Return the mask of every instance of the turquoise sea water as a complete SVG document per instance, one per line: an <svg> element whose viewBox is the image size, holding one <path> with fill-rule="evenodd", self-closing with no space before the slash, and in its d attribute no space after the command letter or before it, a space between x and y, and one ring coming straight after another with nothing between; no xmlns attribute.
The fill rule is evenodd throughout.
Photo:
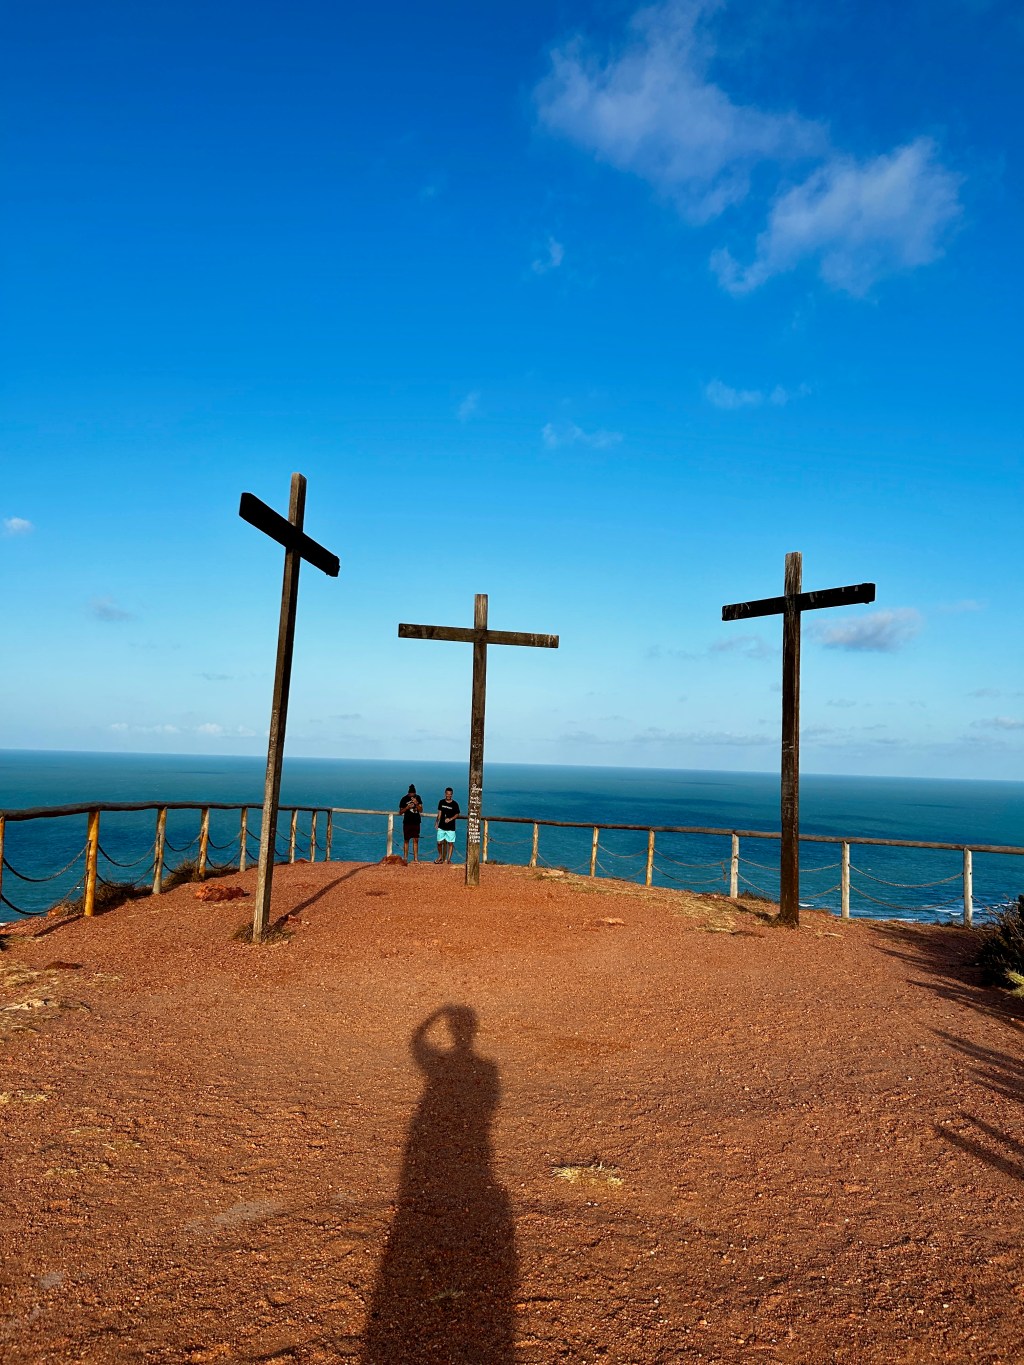
<svg viewBox="0 0 1024 1365"><path fill-rule="evenodd" d="M1024 847L1024 783L806 775L801 778L801 831L853 840L852 913L938 920L962 914L961 853L856 847L857 836ZM597 824L676 825L778 831L778 777L767 774L496 764L486 767L484 817L509 815ZM0 751L0 809L96 802L175 801L261 803L264 762L253 758ZM393 810L411 781L417 785L429 814L448 784L466 810L466 764L290 759L285 762L282 804ZM13 905L36 912L73 891L83 874L80 860L54 881L36 882L76 858L85 843L85 816L7 824L3 895ZM658 835L655 882L707 890L727 891L729 839L721 836ZM102 816L100 874L110 880L144 879L149 869L155 814L106 814ZM974 893L976 914L1024 893L1024 857L974 854ZM839 910L839 845L803 843L801 853L801 895L803 902ZM385 851L385 821L380 817L335 815L332 857L376 861ZM598 868L603 874L643 879L647 833L614 831L601 835ZM777 895L778 841L741 840L741 888ZM589 865L592 831L541 829L540 862L585 871ZM490 825L491 859L525 864L530 855L531 827ZM171 812L168 819L169 865L194 852L199 812ZM211 862L237 860L238 814L213 812ZM297 856L310 856L310 816L300 815ZM249 811L250 859L256 855L259 810ZM421 855L431 857L432 821L426 820ZM317 858L324 857L325 816L319 816ZM279 827L278 853L287 853L287 819ZM460 827L458 853L464 848L464 827ZM8 904L0 917L13 917Z"/></svg>

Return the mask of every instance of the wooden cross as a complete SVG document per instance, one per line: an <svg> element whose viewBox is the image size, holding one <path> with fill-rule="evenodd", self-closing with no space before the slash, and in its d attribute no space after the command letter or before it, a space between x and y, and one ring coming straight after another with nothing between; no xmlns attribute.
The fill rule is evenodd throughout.
<svg viewBox="0 0 1024 1365"><path fill-rule="evenodd" d="M799 726L801 615L802 611L875 601L875 583L865 583L806 593L802 592L802 554L795 551L785 556L784 596L722 606L722 620L728 621L778 614L783 616L782 748L781 761L781 808L780 923L793 928L799 925Z"/></svg>
<svg viewBox="0 0 1024 1365"><path fill-rule="evenodd" d="M401 638L455 641L473 643L473 661L469 774L469 801L467 819L466 886L479 886L480 844L480 826L482 795L487 645L509 645L548 648L558 648L559 636L553 635L488 630L488 598L486 594L475 594L473 629L409 624L399 624L398 633Z"/></svg>
<svg viewBox="0 0 1024 1365"><path fill-rule="evenodd" d="M338 557L303 533L306 487L306 478L294 472L291 479L289 515L287 520L249 492L242 493L238 515L284 546L285 554L281 607L260 840L257 887L252 934L254 943L260 941L266 932L269 922L282 766L293 653L300 563L304 559L331 577L337 577L340 569Z"/></svg>

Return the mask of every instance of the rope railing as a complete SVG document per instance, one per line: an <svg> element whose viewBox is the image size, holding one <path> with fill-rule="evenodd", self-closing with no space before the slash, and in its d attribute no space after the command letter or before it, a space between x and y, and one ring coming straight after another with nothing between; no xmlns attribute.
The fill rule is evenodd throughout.
<svg viewBox="0 0 1024 1365"><path fill-rule="evenodd" d="M246 869L255 862L261 838L248 824L249 812L261 811L261 805L218 802L119 802L106 804L0 810L0 904L17 914L46 913L32 906L20 907L3 893L3 874L35 888L63 879L84 859L84 873L62 897L64 901L81 886L85 914L92 914L97 884L112 885L100 872L100 865L125 871L137 870L133 885L152 877L152 891L161 891L164 874L175 871L169 859L196 857L196 876ZM750 873L766 873L769 883L778 877L778 865L741 856L741 840L780 840L778 831L725 829L719 827L604 824L513 816L487 816L483 821L483 860L487 861L488 847L529 851L528 865L598 876L637 876L651 887L655 880L696 887L727 883L730 898L739 899L742 887L757 895L775 899L772 889L750 879ZM842 861L802 868L801 901L825 903L839 893L841 915L849 918L852 899L893 910L961 908L965 925L973 921L973 854L1024 856L1024 848L1014 846L801 834L801 844L839 845ZM291 805L280 807L274 850L275 861L338 860L338 845L350 841L380 845L383 831L340 822L337 817L386 818L386 853L392 853L396 833L394 812L376 809ZM84 847L57 871L39 877L22 871L4 856L4 832L9 823L87 815L89 833ZM850 847L959 852L963 870L926 881L894 881L850 861ZM112 855L99 841L100 815L157 812L157 838L144 853L127 861ZM676 857L657 845L659 836L731 839L731 857L706 861ZM540 832L590 831L590 861L569 867L540 846ZM902 892L925 892L961 881L963 895L939 902L904 897L899 903L873 895L863 883ZM200 832L179 845L166 837L168 812L200 813ZM210 839L212 812L240 814L239 830L224 842ZM636 850L609 848L606 837L610 832L646 834L648 848ZM840 868L839 883L811 891L813 880ZM531 829L532 839L515 838L515 825ZM635 875L620 870L628 863L642 864ZM227 861L214 860L210 855L229 853ZM714 870L714 877L699 878L695 874ZM218 815L217 831L223 841L223 823Z"/></svg>

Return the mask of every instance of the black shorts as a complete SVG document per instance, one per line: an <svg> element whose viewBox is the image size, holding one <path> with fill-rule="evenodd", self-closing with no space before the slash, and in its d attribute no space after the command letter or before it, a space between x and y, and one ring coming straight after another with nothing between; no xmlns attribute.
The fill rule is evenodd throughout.
<svg viewBox="0 0 1024 1365"><path fill-rule="evenodd" d="M421 817L417 815L403 815L403 838L407 840L420 837Z"/></svg>

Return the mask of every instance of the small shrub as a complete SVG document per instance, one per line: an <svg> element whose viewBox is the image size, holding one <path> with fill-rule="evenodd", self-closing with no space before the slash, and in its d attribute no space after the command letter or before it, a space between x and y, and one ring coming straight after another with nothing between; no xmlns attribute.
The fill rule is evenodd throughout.
<svg viewBox="0 0 1024 1365"><path fill-rule="evenodd" d="M976 959L985 985L1014 989L1015 994L1024 992L1024 895L997 914L991 926L983 930L982 942Z"/></svg>
<svg viewBox="0 0 1024 1365"><path fill-rule="evenodd" d="M94 897L94 913L98 915L114 909L132 900L149 894L149 888L139 886L130 882L112 882L98 881ZM85 899L84 894L73 900L63 901L51 908L48 914L56 916L72 916L84 914Z"/></svg>
<svg viewBox="0 0 1024 1365"><path fill-rule="evenodd" d="M181 885L201 881L199 873L197 860L185 860L162 877L161 887L163 892L167 892Z"/></svg>

